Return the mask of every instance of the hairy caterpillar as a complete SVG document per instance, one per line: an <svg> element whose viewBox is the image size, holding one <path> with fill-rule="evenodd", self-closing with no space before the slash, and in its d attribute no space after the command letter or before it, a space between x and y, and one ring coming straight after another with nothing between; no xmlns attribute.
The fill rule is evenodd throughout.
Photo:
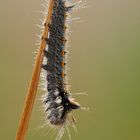
<svg viewBox="0 0 140 140"><path fill-rule="evenodd" d="M49 30L49 34L47 38L41 37L43 38L41 39L46 41L46 47L44 50L44 61L42 65L43 70L42 72L43 78L48 82L45 82L46 91L45 96L43 96L44 109L46 113L47 122L54 126L58 126L63 127L69 125L69 123L75 124L75 120L73 116L71 116L71 120L69 120L69 114L72 110L77 109L81 108L80 107L79 103L75 102L70 93L68 93L67 89L66 70L66 56L67 52L66 50L67 48L66 43L67 41L66 36L67 26L66 28L66 23L68 19L68 13L72 10L75 5L75 4L66 5L67 1L68 0L54 0L52 14L51 18L50 23L47 24L45 21L44 25L45 27L47 26Z"/></svg>

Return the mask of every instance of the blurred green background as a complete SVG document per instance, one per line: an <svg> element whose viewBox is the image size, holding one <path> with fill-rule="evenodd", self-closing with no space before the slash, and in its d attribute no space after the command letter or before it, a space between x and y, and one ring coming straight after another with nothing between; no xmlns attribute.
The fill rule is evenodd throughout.
<svg viewBox="0 0 140 140"><path fill-rule="evenodd" d="M74 17L81 16L81 21L72 23L71 28L74 32L70 36L71 43L71 48L69 48L71 58L69 61L70 70L68 75L70 84L72 85L71 92L87 92L89 96L76 96L76 99L80 102L82 106L90 107L90 112L79 110L73 113L78 122L77 125L78 132L76 133L71 129L70 129L72 140L140 140L140 0L88 0L88 8L79 10L79 11L72 14ZM1 0L0 3L0 86L0 111L0 140L14 140L17 127L20 115L27 89L33 67L34 59L33 61L34 54L33 53L37 47L35 44L37 40L35 34L40 34L40 31L35 24L40 24L39 19L43 19L43 16L37 12L41 7L43 0L29 1L16 0L12 1ZM42 125L43 114L40 110L41 103L38 99L42 95L41 91L38 91L33 113L28 133L26 140L54 140L54 135L52 131L47 135L48 128L38 129L39 126ZM68 140L67 132L62 139L64 140Z"/></svg>

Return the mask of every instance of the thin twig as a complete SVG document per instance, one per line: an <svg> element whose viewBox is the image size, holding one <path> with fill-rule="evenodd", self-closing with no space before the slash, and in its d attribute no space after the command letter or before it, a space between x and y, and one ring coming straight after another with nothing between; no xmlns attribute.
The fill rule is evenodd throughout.
<svg viewBox="0 0 140 140"><path fill-rule="evenodd" d="M29 86L26 98L24 104L23 111L21 115L21 119L20 120L18 130L17 128L16 140L24 140L26 132L27 132L29 122L31 115L31 111L32 113L33 106L35 99L37 88L39 80L41 70L41 66L43 59L44 55L43 50L44 50L46 45L46 41L43 39L42 40L40 46L40 48L38 52L34 67L31 80ZM49 8L48 10L48 14L46 20L46 24L45 29L42 36L44 37L42 38L46 38L47 38L48 34L48 26L47 26L51 19L52 12L54 0L50 0Z"/></svg>

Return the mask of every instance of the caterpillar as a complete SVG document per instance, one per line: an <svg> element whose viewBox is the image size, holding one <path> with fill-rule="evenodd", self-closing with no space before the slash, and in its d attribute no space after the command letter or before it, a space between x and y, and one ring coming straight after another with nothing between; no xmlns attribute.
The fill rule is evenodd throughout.
<svg viewBox="0 0 140 140"><path fill-rule="evenodd" d="M78 0L78 1L74 3L73 0L53 0L52 10L51 15L50 21L48 23L46 20L44 24L44 28L48 28L48 35L47 37L41 36L41 40L46 42L46 46L44 50L43 49L44 57L43 63L41 66L42 70L41 75L43 83L42 82L44 91L45 89L45 93L42 97L43 102L43 106L45 113L45 125L44 122L41 128L46 125L48 125L58 130L58 134L57 135L56 140L60 140L64 133L66 129L70 140L71 138L68 126L73 126L75 129L76 120L74 116L70 113L74 110L79 109L85 110L85 108L81 107L79 103L75 101L68 89L67 74L66 76L67 70L67 62L66 64L68 52L67 54L68 40L67 35L68 29L68 25L70 21L76 20L79 18L75 18L71 19L70 12L76 10L80 8L85 8L85 1Z"/></svg>
<svg viewBox="0 0 140 140"><path fill-rule="evenodd" d="M46 77L47 83L47 96L44 98L45 110L47 117L48 121L53 125L62 125L66 123L68 113L74 109L76 109L80 108L80 107L79 103L75 102L73 98L71 98L71 94L67 92L66 85L66 76L65 72L66 62L66 40L67 42L66 36L66 32L67 28L65 24L66 24L67 13L72 9L74 5L68 6L66 6L66 4L65 0L54 0L53 9L51 20L49 24L44 23L44 26L48 26L49 30L49 34L48 38L43 38L41 39L45 39L47 45L44 51L44 55L47 59L47 63L42 65L42 68L46 71L47 71Z"/></svg>
<svg viewBox="0 0 140 140"><path fill-rule="evenodd" d="M73 124L75 124L75 119L72 115L70 121L69 118L69 114L72 110L79 109L81 105L77 102L76 102L74 98L72 98L72 94L68 92L67 88L66 69L66 64L67 46L67 42L66 33L68 29L67 28L66 23L68 19L68 13L72 11L72 10L76 4L71 4L67 6L66 2L68 1L66 0L54 0L52 13L50 22L47 25L46 21L44 24L45 28L47 26L49 30L49 33L47 38L42 37L41 39L46 41L46 46L44 50L44 60L42 66L43 72L42 70L43 79L47 81L44 84L46 92L44 96L43 97L44 108L46 115L47 122L56 127L59 126L63 128L63 127L68 125L72 123Z"/></svg>

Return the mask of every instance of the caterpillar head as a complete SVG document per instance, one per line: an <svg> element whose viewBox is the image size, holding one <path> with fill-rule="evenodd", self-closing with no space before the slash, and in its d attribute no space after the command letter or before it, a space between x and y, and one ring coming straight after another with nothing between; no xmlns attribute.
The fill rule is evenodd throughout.
<svg viewBox="0 0 140 140"><path fill-rule="evenodd" d="M49 121L52 125L62 125L66 123L68 116L69 112L73 111L71 110L79 109L80 107L79 103L75 102L73 98L70 97L70 94L65 91L56 91L58 90L54 91L50 93L49 94L46 104L47 108L46 109L47 117Z"/></svg>

